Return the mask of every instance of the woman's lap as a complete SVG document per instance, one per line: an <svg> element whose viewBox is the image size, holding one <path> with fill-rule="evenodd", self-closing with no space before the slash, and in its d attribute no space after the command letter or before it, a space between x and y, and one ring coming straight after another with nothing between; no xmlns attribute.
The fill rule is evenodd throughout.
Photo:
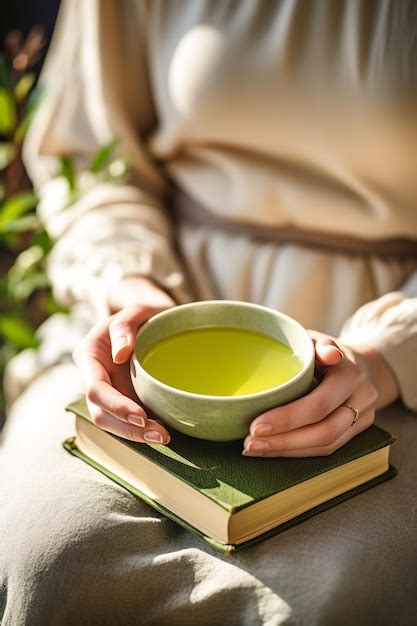
<svg viewBox="0 0 417 626"><path fill-rule="evenodd" d="M68 364L55 368L37 380L15 404L9 416L0 458L2 513L0 517L0 579L4 589L4 626L87 623L92 624L223 624L281 623L280 614L286 614L287 606L259 581L227 560L220 559L196 538L169 521L156 515L153 510L104 477L67 453L62 447L61 442L74 432L73 418L63 411L63 406L81 392L75 366Z"/></svg>
<svg viewBox="0 0 417 626"><path fill-rule="evenodd" d="M61 408L81 391L77 373L71 364L58 366L37 380L16 403L8 419L0 456L0 500L3 506L0 518L0 575L4 626L87 623L92 624L281 624L335 625L364 624L416 624L417 557L415 483L417 434L413 417L401 409L396 422L395 408L381 415L381 423L400 435L392 453L400 470L399 477L231 558L220 557L197 538L157 515L153 510L68 453L61 446L62 440L73 433L73 418Z"/></svg>

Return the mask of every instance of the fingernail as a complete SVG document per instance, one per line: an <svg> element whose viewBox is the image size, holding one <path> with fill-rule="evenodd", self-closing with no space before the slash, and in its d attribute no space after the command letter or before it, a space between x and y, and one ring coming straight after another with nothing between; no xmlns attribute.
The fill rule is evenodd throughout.
<svg viewBox="0 0 417 626"><path fill-rule="evenodd" d="M258 452L265 451L269 448L268 444L264 441L258 441L254 440L256 441L250 441L246 446L246 451L251 452L255 451Z"/></svg>
<svg viewBox="0 0 417 626"><path fill-rule="evenodd" d="M272 425L268 424L261 424L257 426L256 426L253 431L253 436L257 437L260 436L264 436L270 434L272 431Z"/></svg>
<svg viewBox="0 0 417 626"><path fill-rule="evenodd" d="M145 427L145 420L143 416L139 416L135 414L129 414L127 417L127 421L130 423L143 428Z"/></svg>
<svg viewBox="0 0 417 626"><path fill-rule="evenodd" d="M242 453L243 456L250 457L256 456L257 457L263 457L266 455L262 452L254 452L246 450L243 450Z"/></svg>
<svg viewBox="0 0 417 626"><path fill-rule="evenodd" d="M342 356L340 357L344 358L344 354L341 349L340 349L336 346L331 346Z"/></svg>
<svg viewBox="0 0 417 626"><path fill-rule="evenodd" d="M149 442L156 443L163 443L163 438L161 434L157 431L152 430L148 430L147 432L146 430L143 436L144 440Z"/></svg>
<svg viewBox="0 0 417 626"><path fill-rule="evenodd" d="M126 336L122 336L113 340L112 338L112 352L113 356L117 356L117 355L121 350L127 346L128 342L128 340Z"/></svg>

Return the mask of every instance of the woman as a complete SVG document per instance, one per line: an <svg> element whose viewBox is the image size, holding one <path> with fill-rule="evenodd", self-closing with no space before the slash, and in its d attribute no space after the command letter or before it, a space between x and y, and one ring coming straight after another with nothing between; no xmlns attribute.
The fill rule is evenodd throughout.
<svg viewBox="0 0 417 626"><path fill-rule="evenodd" d="M57 242L51 257L50 272L57 297L80 315L88 306L97 320L74 353L95 423L102 428L135 441L168 443L170 434L137 404L129 382L127 363L138 327L155 312L193 299L224 298L258 302L286 312L314 331L317 361L326 368L323 380L308 396L255 418L243 448L247 456L312 456L329 454L374 422L375 411L400 398L410 410L417 410L414 369L417 362L417 237L415 155L417 145L416 86L416 6L412 3L250 2L73 2L64 5L44 76L50 91L27 142L27 164L42 196L40 215ZM80 384L74 366L66 364L45 373L29 387L11 412L2 453L2 468L10 479L4 488L6 536L12 538L0 561L8 592L4 624L87 623L275 624L279 623L346 624L368 611L370 622L391 623L393 614L407 620L415 607L398 592L389 602L382 582L387 580L386 560L378 557L374 541L375 521L368 510L360 530L347 520L341 535L342 507L269 541L228 564L103 477L64 454L59 443L73 428L69 417L61 417L63 404L77 393ZM116 135L132 164L132 178L123 187L103 184L87 191L78 202L63 210L62 183L54 173L58 153L74 155L82 172L96 148ZM389 571L396 572L402 557L403 533ZM369 497L351 505L363 514ZM411 570L402 592L417 576ZM363 533L366 539L359 547L354 540Z"/></svg>

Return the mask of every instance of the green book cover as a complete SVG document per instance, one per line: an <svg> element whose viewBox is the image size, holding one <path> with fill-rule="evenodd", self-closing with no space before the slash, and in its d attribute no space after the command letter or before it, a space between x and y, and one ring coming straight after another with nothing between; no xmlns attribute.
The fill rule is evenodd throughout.
<svg viewBox="0 0 417 626"><path fill-rule="evenodd" d="M228 511L233 512L307 480L393 443L396 439L377 426L372 426L358 435L339 450L328 457L290 458L250 458L242 456L242 442L214 443L192 438L172 430L170 444L166 446L156 444L146 445L125 440L109 433L110 436L147 458L214 501ZM392 467L385 473L358 487L338 496L267 532L238 546L220 544L205 536L187 523L122 480L78 450L75 439L71 438L64 442L65 448L117 482L177 523L200 535L218 550L229 553L272 535L319 512L351 497L393 476L396 470ZM66 409L86 419L90 420L85 398L69 404Z"/></svg>

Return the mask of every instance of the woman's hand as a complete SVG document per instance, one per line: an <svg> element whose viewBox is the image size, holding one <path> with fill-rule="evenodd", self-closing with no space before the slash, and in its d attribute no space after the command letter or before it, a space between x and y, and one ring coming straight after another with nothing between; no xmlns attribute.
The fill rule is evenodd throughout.
<svg viewBox="0 0 417 626"><path fill-rule="evenodd" d="M94 326L80 345L73 353L74 360L80 370L86 389L88 407L94 423L101 428L126 439L139 442L168 443L170 439L169 434L159 422L148 418L143 408L139 405L130 379L129 359L134 347L137 331L142 324L153 315L174 305L171 298L146 278L133 277L124 280L113 290L110 301L111 310L117 312Z"/></svg>
<svg viewBox="0 0 417 626"><path fill-rule="evenodd" d="M398 398L398 384L385 359L375 351L365 346L358 346L353 349L338 343L332 338L321 333L311 332L315 346L317 364L321 374L319 384L307 395L291 403L268 411L256 418L251 424L249 436L244 440L244 456L290 457L325 456L332 453L373 423L376 409L388 404ZM354 422L354 411L343 403L348 403L360 412L358 419Z"/></svg>

